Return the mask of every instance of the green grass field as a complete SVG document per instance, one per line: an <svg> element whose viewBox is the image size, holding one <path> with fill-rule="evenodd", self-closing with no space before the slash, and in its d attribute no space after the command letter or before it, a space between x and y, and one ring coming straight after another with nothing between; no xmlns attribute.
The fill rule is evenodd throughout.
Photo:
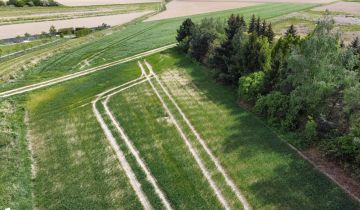
<svg viewBox="0 0 360 210"><path fill-rule="evenodd" d="M111 67L111 68L12 99L16 102L16 112L4 115L11 124L5 126L13 129L6 141L0 143L0 151L7 151L0 160L1 166L6 172L0 179L0 208L29 209L33 206L40 209L141 209L141 205L94 115L92 111L91 102L101 92L139 77L141 73L135 61ZM214 83L208 70L192 62L187 58L173 50L145 58L151 63L165 85L196 129L204 139L254 209L359 209L360 206L350 199L344 192L291 150L285 143L259 120L251 114L240 108L236 102L236 93L229 89ZM173 125L167 121L167 116L148 84L144 83L115 96L111 99L109 106L133 142L151 172L175 209L217 209L221 207L214 194ZM182 19L171 20L142 23L128 26L124 29L53 57L41 63L26 73L23 79L11 84L4 84L2 90L81 70L73 67L100 51L105 50L90 62L90 67L109 62L173 42L175 31ZM221 188L225 197L234 209L240 209L241 205L228 188L210 160L174 107L159 86L155 85L184 131L199 153L216 182ZM267 18L310 7L308 5L276 4L267 4L254 7L244 8L236 11L248 17L254 13ZM119 136L115 135L117 142L128 160L151 203L155 209L163 208L162 204L140 168ZM34 177L31 182L30 152L26 149L30 142L34 161ZM10 157L19 161L24 171L15 170ZM220 12L213 16L225 17L235 11ZM28 123L24 124L25 112L28 117ZM195 16L197 21L206 15ZM98 103L99 109L104 116L104 111ZM106 117L106 123L110 125L110 121ZM114 127L110 130L116 135ZM14 177L10 181L7 177Z"/></svg>

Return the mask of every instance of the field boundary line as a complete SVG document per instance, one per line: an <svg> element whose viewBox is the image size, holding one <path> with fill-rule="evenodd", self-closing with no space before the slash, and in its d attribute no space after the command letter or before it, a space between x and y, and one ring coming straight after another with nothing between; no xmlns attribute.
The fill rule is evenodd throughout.
<svg viewBox="0 0 360 210"><path fill-rule="evenodd" d="M166 104L162 97L157 90L151 80L151 76L154 76L156 79L156 76L152 69L149 69L150 73L151 74L147 75L147 80L151 86L155 94L156 94L165 110L174 124L180 135L184 141L190 152L194 158L201 170L205 178L206 178L214 192L221 204L226 210L230 210L231 209L228 203L223 195L221 191L212 178L211 174L206 167L204 163L196 149L191 143L178 123ZM141 63L139 63L139 67L143 70L144 68Z"/></svg>
<svg viewBox="0 0 360 210"><path fill-rule="evenodd" d="M95 67L82 71L81 71L71 74L66 75L56 78L41 82L38 83L17 88L3 92L0 93L0 98L4 98L12 96L17 95L31 91L63 82L83 76L102 70L113 66L131 61L156 53L169 49L176 46L176 44L171 44L158 48L157 48L144 52L125 58Z"/></svg>
<svg viewBox="0 0 360 210"><path fill-rule="evenodd" d="M145 60L145 64L150 71L151 71L154 76L155 79L158 83L164 92L175 106L186 123L196 137L198 141L209 156L214 164L215 164L217 169L223 176L227 185L229 186L243 205L244 209L247 210L252 210L251 206L245 197L242 193L237 187L232 179L228 175L218 159L214 155L211 150L194 127L178 105L171 95L164 86L157 75L154 72L151 65L146 61Z"/></svg>
<svg viewBox="0 0 360 210"><path fill-rule="evenodd" d="M123 152L120 148L115 139L111 131L107 125L106 124L100 113L96 107L96 103L99 101L101 96L114 89L116 89L114 88L113 88L98 95L97 95L96 99L92 101L92 108L93 112L103 131L105 135L116 155L119 161L122 168L124 169L125 173L129 180L130 184L138 197L140 202L146 210L152 210L153 208L150 203L147 197L143 191L141 187L141 185L137 179L135 174L127 160ZM140 78L130 81L124 84L117 87L116 88L117 88L126 86L139 80L141 77Z"/></svg>

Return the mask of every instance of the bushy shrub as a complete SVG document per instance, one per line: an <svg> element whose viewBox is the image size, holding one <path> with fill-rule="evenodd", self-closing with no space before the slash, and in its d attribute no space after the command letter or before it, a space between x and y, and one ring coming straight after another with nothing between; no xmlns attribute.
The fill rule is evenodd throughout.
<svg viewBox="0 0 360 210"><path fill-rule="evenodd" d="M340 137L334 139L324 140L320 146L321 150L325 153L326 156L331 158L340 160L344 165L346 167L352 169L357 177L360 178L360 138L349 135Z"/></svg>
<svg viewBox="0 0 360 210"><path fill-rule="evenodd" d="M76 37L82 37L87 35L91 33L92 31L91 29L87 28L81 28L83 29L76 30L75 33Z"/></svg>
<svg viewBox="0 0 360 210"><path fill-rule="evenodd" d="M309 117L307 122L306 123L304 131L304 136L306 140L310 145L312 141L316 140L317 134L317 125L315 121L312 117Z"/></svg>
<svg viewBox="0 0 360 210"><path fill-rule="evenodd" d="M289 106L289 97L286 95L284 95L277 91L274 91L265 96L261 96L257 101L255 107L255 111L260 115L267 118L271 123L280 123L285 119L288 112Z"/></svg>
<svg viewBox="0 0 360 210"><path fill-rule="evenodd" d="M248 76L244 76L239 79L239 87L238 89L239 97L248 101L255 101L260 93L263 83L265 74L261 71L259 71L246 75Z"/></svg>

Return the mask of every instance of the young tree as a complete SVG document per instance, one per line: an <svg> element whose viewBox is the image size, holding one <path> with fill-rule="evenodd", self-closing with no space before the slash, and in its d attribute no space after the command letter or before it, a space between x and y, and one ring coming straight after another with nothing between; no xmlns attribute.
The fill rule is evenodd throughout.
<svg viewBox="0 0 360 210"><path fill-rule="evenodd" d="M295 36L293 37L297 36L297 30L296 30L294 25L292 24L287 30L285 33L285 36Z"/></svg>
<svg viewBox="0 0 360 210"><path fill-rule="evenodd" d="M245 20L243 16L241 16L240 19L240 30L244 31L244 33L247 29L246 21Z"/></svg>
<svg viewBox="0 0 360 210"><path fill-rule="evenodd" d="M244 62L245 60L243 72L242 74L246 74L258 71L263 71L265 72L269 70L271 66L271 49L267 38L260 36L260 37L255 33L254 33L250 35L249 40L246 45L245 48L245 57Z"/></svg>
<svg viewBox="0 0 360 210"><path fill-rule="evenodd" d="M268 39L269 43L272 43L274 39L275 35L275 34L272 28L272 24L270 23L269 23L266 30L266 36Z"/></svg>
<svg viewBox="0 0 360 210"><path fill-rule="evenodd" d="M195 25L191 19L189 18L187 18L182 24L180 27L177 31L176 41L180 42L182 41L189 36L191 36L191 33Z"/></svg>
<svg viewBox="0 0 360 210"><path fill-rule="evenodd" d="M212 61L212 66L219 71L219 77L221 77L221 81L225 83L233 83L227 79L226 78L230 77L228 70L230 59L233 54L234 48L233 50L232 42L234 37L238 32L246 29L246 26L244 24L243 17L236 16L232 14L229 18L225 30L226 39L222 42L220 46L215 49L214 55Z"/></svg>
<svg viewBox="0 0 360 210"><path fill-rule="evenodd" d="M254 14L253 14L250 21L248 31L249 34L254 32L255 31L256 23L256 18Z"/></svg>
<svg viewBox="0 0 360 210"><path fill-rule="evenodd" d="M214 34L207 30L199 27L195 27L192 34L190 42L189 54L199 62L203 62L210 48L211 44L216 38Z"/></svg>
<svg viewBox="0 0 360 210"><path fill-rule="evenodd" d="M49 32L51 35L55 35L57 31L55 27L56 26L51 25L53 26L50 26Z"/></svg>
<svg viewBox="0 0 360 210"><path fill-rule="evenodd" d="M261 35L261 21L260 17L258 17L255 23L255 30L258 35Z"/></svg>
<svg viewBox="0 0 360 210"><path fill-rule="evenodd" d="M194 29L195 25L190 18L187 18L182 24L178 30L177 29L177 34L176 39L179 43L180 47L182 48L184 52L187 52L189 48L189 43L191 34Z"/></svg>
<svg viewBox="0 0 360 210"><path fill-rule="evenodd" d="M266 36L267 34L267 25L266 20L263 20L262 25L261 23L259 35Z"/></svg>

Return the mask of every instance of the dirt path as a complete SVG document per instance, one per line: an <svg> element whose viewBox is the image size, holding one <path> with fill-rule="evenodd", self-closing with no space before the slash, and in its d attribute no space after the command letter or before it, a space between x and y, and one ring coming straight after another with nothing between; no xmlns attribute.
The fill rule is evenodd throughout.
<svg viewBox="0 0 360 210"><path fill-rule="evenodd" d="M49 80L42 82L30 85L3 92L0 93L0 98L4 98L12 96L17 95L31 91L56 84L70 80L96 72L113 66L131 61L156 53L163 51L176 46L176 44L173 44L158 48L145 52L132 56L102 65L82 71L67 75Z"/></svg>
<svg viewBox="0 0 360 210"><path fill-rule="evenodd" d="M233 181L226 172L222 165L221 165L219 160L215 157L210 149L197 131L186 116L173 98L164 86L156 74L153 72L152 67L149 63L145 61L145 63L147 67L154 76L161 88L175 106L186 123L196 137L198 141L202 146L211 159L214 164L215 164L217 169L223 176L226 182L226 183L232 190L243 205L245 210L250 210L252 209L245 197L237 187Z"/></svg>
<svg viewBox="0 0 360 210"><path fill-rule="evenodd" d="M124 170L126 175L129 179L129 181L131 185L139 199L145 210L151 210L153 209L147 197L143 191L141 187L141 185L137 179L130 165L127 161L123 152L120 148L110 130L106 124L100 113L96 108L96 104L100 98L103 94L99 94L96 98L92 103L92 108L95 115L105 135L116 155L120 163L120 164ZM131 81L120 86L118 87L122 87L131 83L138 80L138 79Z"/></svg>
<svg viewBox="0 0 360 210"><path fill-rule="evenodd" d="M156 88L151 80L151 76L157 77L150 67L149 69L150 73L150 74L147 75L147 79L153 90L159 99L163 107L167 113L170 117L171 121L173 122L175 126L185 143L195 160L199 166L205 178L206 178L218 199L225 209L229 210L231 209L228 203L224 197L221 191L212 178L211 174L206 167L198 152L187 137L182 129L171 112ZM139 62L139 66L144 72L144 67Z"/></svg>

